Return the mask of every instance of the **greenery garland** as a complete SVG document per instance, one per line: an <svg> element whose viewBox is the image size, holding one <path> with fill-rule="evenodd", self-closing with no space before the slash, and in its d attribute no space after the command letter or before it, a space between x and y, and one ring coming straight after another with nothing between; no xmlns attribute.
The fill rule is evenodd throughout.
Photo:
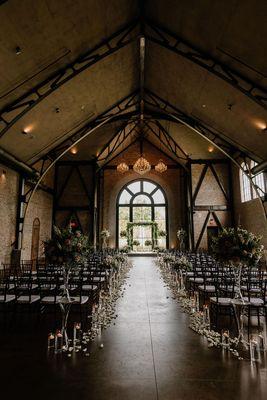
<svg viewBox="0 0 267 400"><path fill-rule="evenodd" d="M126 234L128 247L129 246L132 250L133 246L133 234L132 236L133 228L136 226L151 226L152 228L152 250L156 244L157 245L158 238L159 234L158 223L154 221L147 221L145 222L129 222L127 223Z"/></svg>

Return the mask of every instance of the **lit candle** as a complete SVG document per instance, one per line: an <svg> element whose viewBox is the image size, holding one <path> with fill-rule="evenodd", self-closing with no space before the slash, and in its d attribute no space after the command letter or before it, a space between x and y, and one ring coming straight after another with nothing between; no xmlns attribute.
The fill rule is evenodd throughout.
<svg viewBox="0 0 267 400"><path fill-rule="evenodd" d="M48 349L52 348L53 346L54 344L55 346L55 335L53 333L49 333L48 338Z"/></svg>

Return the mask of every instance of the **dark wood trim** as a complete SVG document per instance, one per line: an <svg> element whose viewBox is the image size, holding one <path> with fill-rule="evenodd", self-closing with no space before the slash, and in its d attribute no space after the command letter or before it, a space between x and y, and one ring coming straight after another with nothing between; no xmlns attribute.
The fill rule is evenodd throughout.
<svg viewBox="0 0 267 400"><path fill-rule="evenodd" d="M195 250L198 250L200 244L202 239L208 223L211 212L209 210L207 214L203 225L199 236L196 244Z"/></svg>
<svg viewBox="0 0 267 400"><path fill-rule="evenodd" d="M205 164L202 170L198 181L194 192L193 195L192 200L194 206L195 204L195 202L200 189L207 172L209 166L207 165L209 164ZM192 174L192 169L191 172Z"/></svg>

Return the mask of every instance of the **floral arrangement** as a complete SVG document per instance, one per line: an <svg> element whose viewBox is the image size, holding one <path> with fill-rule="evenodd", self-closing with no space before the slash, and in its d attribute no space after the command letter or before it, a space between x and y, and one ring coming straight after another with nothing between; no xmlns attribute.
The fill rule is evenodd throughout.
<svg viewBox="0 0 267 400"><path fill-rule="evenodd" d="M177 234L177 238L181 241L183 241L185 238L187 234L185 230L183 228L179 228L181 229L178 229Z"/></svg>
<svg viewBox="0 0 267 400"><path fill-rule="evenodd" d="M152 241L150 240L145 240L145 246L152 246Z"/></svg>
<svg viewBox="0 0 267 400"><path fill-rule="evenodd" d="M159 230L158 232L158 236L161 237L166 237L167 235L166 231L162 230Z"/></svg>
<svg viewBox="0 0 267 400"><path fill-rule="evenodd" d="M120 249L121 253L127 254L131 249L131 248L127 245L125 246Z"/></svg>
<svg viewBox="0 0 267 400"><path fill-rule="evenodd" d="M224 228L220 233L217 238L213 238L212 249L215 256L220 260L231 265L256 265L262 257L263 253L264 246L260 244L262 237L253 234L253 233L239 227L237 228Z"/></svg>
<svg viewBox="0 0 267 400"><path fill-rule="evenodd" d="M162 256L163 262L168 263L173 263L175 261L175 257L172 255L167 253Z"/></svg>
<svg viewBox="0 0 267 400"><path fill-rule="evenodd" d="M141 243L137 240L133 240L132 244L134 245L132 246L139 246L140 244Z"/></svg>
<svg viewBox="0 0 267 400"><path fill-rule="evenodd" d="M104 239L108 239L110 237L110 233L107 229L103 229L100 233L101 238Z"/></svg>
<svg viewBox="0 0 267 400"><path fill-rule="evenodd" d="M116 258L112 256L106 256L103 261L104 266L111 269L114 268L112 269L117 269L118 267L118 262Z"/></svg>
<svg viewBox="0 0 267 400"><path fill-rule="evenodd" d="M50 263L55 264L62 265L66 268L70 269L75 267L80 264L83 264L86 260L90 248L89 246L88 237L84 235L79 231L73 231L70 225L67 229L61 229L55 225L53 228L53 236L50 240L44 241L44 252L46 259Z"/></svg>
<svg viewBox="0 0 267 400"><path fill-rule="evenodd" d="M121 253L117 254L114 256L114 258L119 264L121 264L125 263L126 259L127 259L125 255Z"/></svg>
<svg viewBox="0 0 267 400"><path fill-rule="evenodd" d="M175 261L173 263L173 267L176 269L180 269L188 271L191 271L192 269L192 265L186 256L183 255L175 259Z"/></svg>

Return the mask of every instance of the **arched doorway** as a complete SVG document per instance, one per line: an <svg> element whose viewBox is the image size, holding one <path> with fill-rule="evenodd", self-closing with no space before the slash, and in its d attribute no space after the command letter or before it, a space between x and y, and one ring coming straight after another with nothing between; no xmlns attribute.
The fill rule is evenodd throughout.
<svg viewBox="0 0 267 400"><path fill-rule="evenodd" d="M40 229L40 222L39 218L35 218L33 222L32 234L32 238L31 257L32 262L33 260L33 264L35 267L36 261L38 259L39 247Z"/></svg>
<svg viewBox="0 0 267 400"><path fill-rule="evenodd" d="M131 241L139 242L139 246L135 246L136 251L149 251L154 243L154 236L153 228L156 224L158 234L156 245L161 248L168 248L168 225L167 200L164 192L158 184L152 181L145 179L140 179L131 182L124 186L118 195L117 204L117 247L122 248L128 244L128 239L124 235L130 222L133 224ZM163 233L167 234L164 237Z"/></svg>

